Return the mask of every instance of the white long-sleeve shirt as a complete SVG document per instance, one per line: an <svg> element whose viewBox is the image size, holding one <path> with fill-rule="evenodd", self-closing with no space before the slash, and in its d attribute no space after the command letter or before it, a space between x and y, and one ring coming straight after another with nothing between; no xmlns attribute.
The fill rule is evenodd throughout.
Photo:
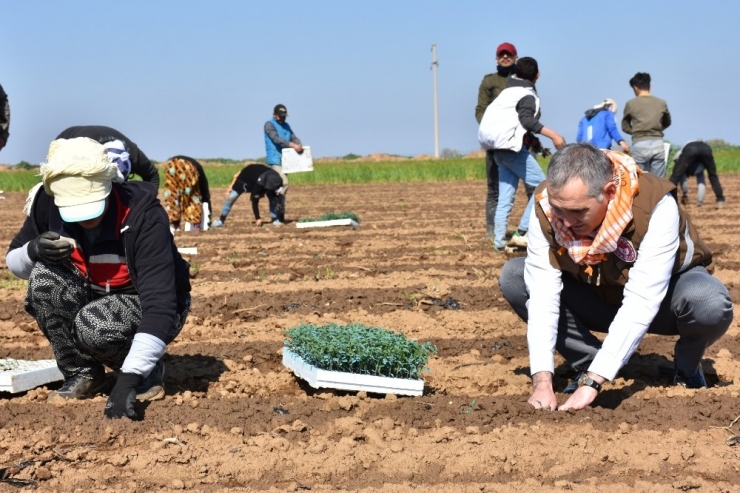
<svg viewBox="0 0 740 493"><path fill-rule="evenodd" d="M629 278L625 285L623 302L610 326L602 347L587 370L610 380L614 378L621 367L627 362L638 346L656 315L667 291L679 245L679 213L677 203L670 195L666 195L656 206L649 221L648 229L640 246L636 260L629 272ZM554 355L560 309L560 295L562 288L562 272L551 265L549 258L549 245L541 229L537 215L532 213L528 236L528 252L525 262L524 279L529 292L528 311L529 316L527 337L529 349L531 375L543 371L554 372Z"/></svg>

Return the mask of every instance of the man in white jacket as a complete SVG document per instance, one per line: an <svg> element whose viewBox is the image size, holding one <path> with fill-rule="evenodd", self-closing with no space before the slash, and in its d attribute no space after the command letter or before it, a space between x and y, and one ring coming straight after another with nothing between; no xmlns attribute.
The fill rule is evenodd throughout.
<svg viewBox="0 0 740 493"><path fill-rule="evenodd" d="M646 333L678 337L674 350L674 384L689 388L708 387L700 364L706 349L724 335L733 320L733 304L725 285L706 270L712 261L712 253L677 202L675 186L651 173L643 173L632 158L622 153L597 149L587 143L567 145L553 155L547 173L547 179L536 191L537 200L531 224L527 258L513 258L504 265L499 281L502 293L516 313L528 323L527 334L533 388L528 402L537 409L582 409L591 405L606 381L613 380L635 351ZM567 401L559 406L553 389L554 351L559 352L579 376L562 391L571 394ZM591 332L606 333L602 341Z"/></svg>
<svg viewBox="0 0 740 493"><path fill-rule="evenodd" d="M524 57L517 60L515 75L508 80L507 86L486 110L480 124L478 137L481 144L485 149L493 149L499 172L499 197L496 211L494 231L494 250L504 252L507 246L506 235L508 220L514 201L519 178L527 185L535 187L543 181L545 177L536 160L530 153L524 137L528 133L544 135L551 139L555 147L559 149L565 145L563 137L540 123L538 119L540 104L535 88L535 82L540 77L537 61L530 57ZM517 230L509 243L515 246L527 246L526 233L535 196L531 196Z"/></svg>

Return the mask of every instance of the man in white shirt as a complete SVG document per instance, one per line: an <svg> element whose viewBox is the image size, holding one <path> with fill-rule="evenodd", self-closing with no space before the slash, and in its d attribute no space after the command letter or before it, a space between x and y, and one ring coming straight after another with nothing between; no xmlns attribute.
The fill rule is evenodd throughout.
<svg viewBox="0 0 740 493"><path fill-rule="evenodd" d="M554 154L547 172L547 179L536 190L535 214L531 216L527 257L512 259L503 268L499 283L504 296L518 315L528 323L528 341L533 390L528 402L537 408L558 409L558 404L553 390L554 354L555 349L580 373L576 385L569 385L572 394L559 409L583 409L593 402L605 381L612 380L634 352L646 333L680 336L675 347L675 383L690 388L707 387L701 366L704 351L725 333L733 319L733 307L726 287L706 270L712 254L677 203L675 186L665 180L641 171L630 157L618 152L599 150L588 144L570 144ZM590 332L607 333L603 343Z"/></svg>

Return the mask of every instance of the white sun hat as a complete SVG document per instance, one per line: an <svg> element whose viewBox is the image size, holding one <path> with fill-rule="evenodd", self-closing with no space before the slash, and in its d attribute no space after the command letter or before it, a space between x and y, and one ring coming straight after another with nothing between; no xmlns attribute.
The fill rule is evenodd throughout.
<svg viewBox="0 0 740 493"><path fill-rule="evenodd" d="M41 165L40 171L45 191L52 196L64 222L78 222L93 219L102 215L105 210L106 200L112 188L112 182L123 182L123 177L116 164L110 163L106 147L91 138L81 137L70 139L57 139L51 143L46 162Z"/></svg>

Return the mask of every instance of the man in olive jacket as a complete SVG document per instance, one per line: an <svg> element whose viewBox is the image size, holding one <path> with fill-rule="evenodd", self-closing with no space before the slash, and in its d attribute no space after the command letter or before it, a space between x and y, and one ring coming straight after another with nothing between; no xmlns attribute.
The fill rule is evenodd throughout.
<svg viewBox="0 0 740 493"><path fill-rule="evenodd" d="M664 132L671 124L671 117L666 101L651 95L651 76L647 73L637 73L629 81L636 97L627 102L624 111L622 122L622 130L632 136L632 156L637 164L642 170L656 175L661 178L666 176L667 158L663 142Z"/></svg>

